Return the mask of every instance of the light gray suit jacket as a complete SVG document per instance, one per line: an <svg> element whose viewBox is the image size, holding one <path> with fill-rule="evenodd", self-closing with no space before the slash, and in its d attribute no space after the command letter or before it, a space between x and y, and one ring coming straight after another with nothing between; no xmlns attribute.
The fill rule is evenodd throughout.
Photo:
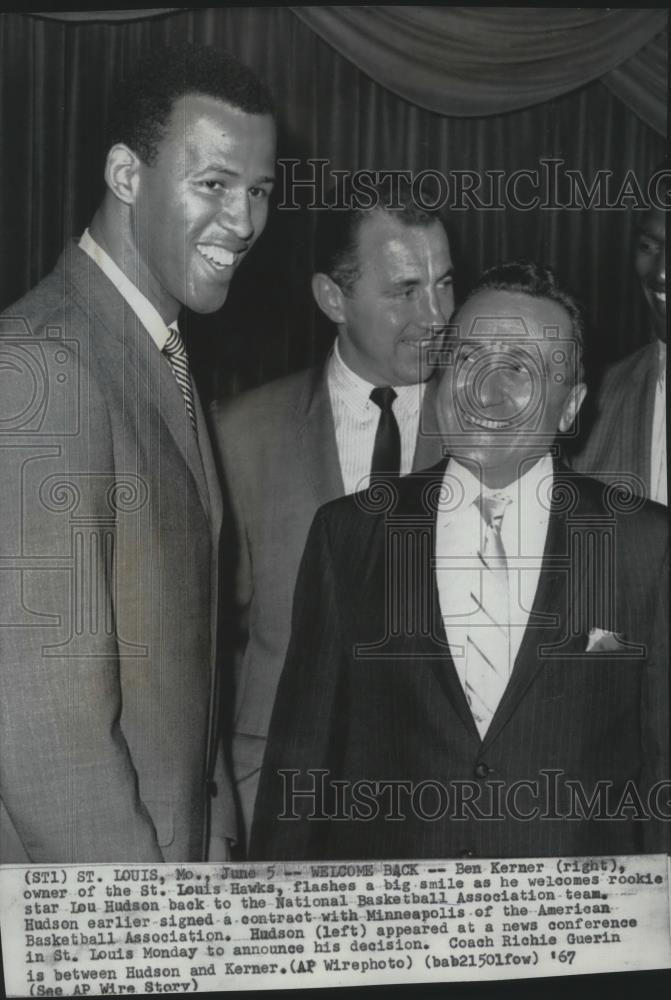
<svg viewBox="0 0 671 1000"><path fill-rule="evenodd" d="M639 492L649 497L651 485L650 481L652 430L658 368L658 343L655 341L634 352L607 370L597 397L597 412L594 425L583 448L570 462L574 468L589 475L612 482L617 473L631 473L638 477L641 483Z"/></svg>
<svg viewBox="0 0 671 1000"><path fill-rule="evenodd" d="M235 835L232 795L216 753L218 552L223 506L202 411L197 401L199 432L196 438L169 364L113 285L76 244L69 245L52 273L0 319L0 840L0 860L44 862L199 860L206 856L209 794L220 783L212 832Z"/></svg>
<svg viewBox="0 0 671 1000"><path fill-rule="evenodd" d="M272 382L213 409L215 445L221 459L225 499L229 503L236 534L224 547L235 564L237 586L230 605L234 607L230 645L238 650L235 674L233 733L233 771L238 784L251 775L251 792L246 789L241 802L246 827L251 823L251 811L276 692L289 640L294 589L307 534L318 507L344 494L331 406L324 368L315 367ZM442 457L442 443L436 432L434 382L427 385L413 468L417 470L431 466Z"/></svg>

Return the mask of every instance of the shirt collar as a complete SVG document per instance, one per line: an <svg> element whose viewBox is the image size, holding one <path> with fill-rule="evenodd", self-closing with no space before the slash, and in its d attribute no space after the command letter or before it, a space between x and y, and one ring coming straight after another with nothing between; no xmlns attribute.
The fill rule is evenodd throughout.
<svg viewBox="0 0 671 1000"><path fill-rule="evenodd" d="M177 329L176 321L167 326L156 309L137 287L124 273L115 262L107 253L93 238L87 228L79 242L79 247L93 260L115 287L136 315L149 334L159 350L163 350L168 337L168 328Z"/></svg>
<svg viewBox="0 0 671 1000"><path fill-rule="evenodd" d="M337 337L329 361L329 377L336 392L360 418L366 415L373 409L378 413L378 409L370 399L370 394L375 386L359 376L343 361L339 346L339 341ZM416 413L421 409L426 383L418 383L409 385L393 386L398 398L394 402L394 409L409 416Z"/></svg>
<svg viewBox="0 0 671 1000"><path fill-rule="evenodd" d="M542 519L548 517L550 492L553 480L553 463L549 451L519 478L502 489L489 489L481 485L480 481L473 473L454 458L449 459L443 478L444 496L439 503L438 513L443 524L452 523L459 515L470 507L480 494L503 494L509 497L513 506L517 506L528 516L537 516ZM441 514L441 505L444 512L444 518Z"/></svg>

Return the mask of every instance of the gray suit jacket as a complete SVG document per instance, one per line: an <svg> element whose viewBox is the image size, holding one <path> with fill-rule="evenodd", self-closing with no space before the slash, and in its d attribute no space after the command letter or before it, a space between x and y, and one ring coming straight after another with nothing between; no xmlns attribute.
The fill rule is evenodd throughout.
<svg viewBox="0 0 671 1000"><path fill-rule="evenodd" d="M216 444L222 464L225 498L230 503L237 536L225 547L237 563L236 615L238 655L236 669L233 752L235 771L260 767L277 688L289 639L294 586L308 531L319 506L344 494L331 407L324 369L317 367L291 375L246 393L213 411ZM414 469L427 468L442 456L442 442L435 432L434 383L430 382L426 389L423 415L414 460ZM259 741L249 750L241 745L247 736ZM245 753L249 757L245 764L240 761Z"/></svg>
<svg viewBox="0 0 671 1000"><path fill-rule="evenodd" d="M585 445L571 461L573 467L586 474L611 481L614 473L633 473L645 485L639 490L647 496L650 492L651 440L658 362L658 345L656 341L645 346L608 369L598 393L596 420Z"/></svg>
<svg viewBox="0 0 671 1000"><path fill-rule="evenodd" d="M112 284L75 244L68 246L53 272L0 319L0 568L0 860L50 862L201 860L206 855L208 798L217 767L220 783L215 832L233 834L232 797L220 764L215 763L216 645L221 498L202 411L198 402L198 439L186 415L183 398L168 363Z"/></svg>

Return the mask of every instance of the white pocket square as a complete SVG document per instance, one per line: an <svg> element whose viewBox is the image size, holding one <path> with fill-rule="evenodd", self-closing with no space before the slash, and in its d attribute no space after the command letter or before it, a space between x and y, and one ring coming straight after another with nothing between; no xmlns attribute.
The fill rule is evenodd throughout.
<svg viewBox="0 0 671 1000"><path fill-rule="evenodd" d="M592 627L589 632L587 645L585 652L593 652L597 653L621 650L627 645L624 641L621 634L596 627Z"/></svg>

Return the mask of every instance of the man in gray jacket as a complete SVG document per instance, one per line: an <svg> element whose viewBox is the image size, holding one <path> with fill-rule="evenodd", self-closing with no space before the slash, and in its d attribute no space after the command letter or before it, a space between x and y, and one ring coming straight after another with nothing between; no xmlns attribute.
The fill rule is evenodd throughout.
<svg viewBox="0 0 671 1000"><path fill-rule="evenodd" d="M218 739L218 559L222 501L206 425L176 321L182 304L204 314L221 308L238 265L264 228L274 170L275 126L269 94L252 72L224 53L198 47L154 52L118 93L105 166L106 195L82 238L67 245L53 272L0 318L0 861L46 863L196 861L227 858L228 841L236 836L234 802Z"/></svg>
<svg viewBox="0 0 671 1000"><path fill-rule="evenodd" d="M223 469L225 490L236 524L237 583L233 615L237 638L236 692L234 701L233 772L248 840L269 723L290 634L292 598L300 560L314 514L323 503L368 485L371 476L403 474L430 466L441 457L441 445L434 433L433 339L443 332L453 309L452 264L446 232L438 216L404 199L401 208L388 209L383 186L374 209L326 210L318 220L316 256L312 288L318 306L338 329L334 346L324 366L301 371L244 394L215 411L215 436Z"/></svg>

